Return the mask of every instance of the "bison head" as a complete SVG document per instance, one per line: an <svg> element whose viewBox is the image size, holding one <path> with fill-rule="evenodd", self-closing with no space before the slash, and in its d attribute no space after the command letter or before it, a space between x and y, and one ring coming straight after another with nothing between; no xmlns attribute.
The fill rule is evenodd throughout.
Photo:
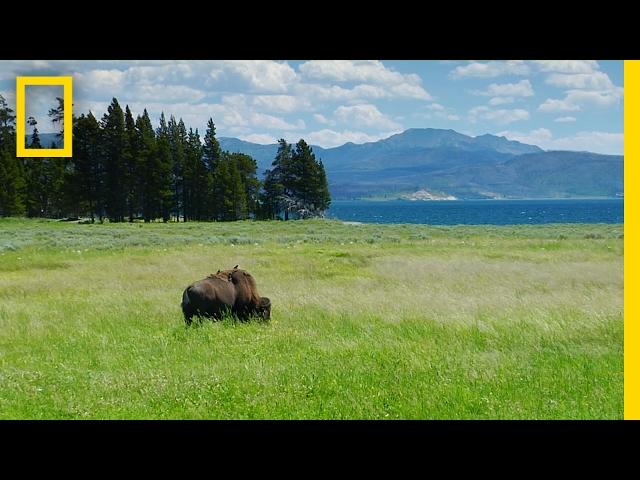
<svg viewBox="0 0 640 480"><path fill-rule="evenodd" d="M261 297L260 302L260 303L257 309L258 311L258 315L260 316L266 321L270 320L271 308L271 302L269 298L265 297Z"/></svg>

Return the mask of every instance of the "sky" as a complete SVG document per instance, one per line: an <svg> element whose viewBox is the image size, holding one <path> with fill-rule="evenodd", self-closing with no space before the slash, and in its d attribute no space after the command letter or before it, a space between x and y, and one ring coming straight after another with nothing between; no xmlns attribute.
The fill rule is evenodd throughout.
<svg viewBox="0 0 640 480"><path fill-rule="evenodd" d="M352 61L348 60L288 61L251 60L233 61L33 61L0 61L0 92L15 110L15 76L73 75L75 115L91 111L100 120L112 98L116 97L123 108L128 103L135 117L146 107L155 127L161 112L183 119L187 127L198 128L202 137L209 117L213 118L218 136L228 136L263 144L275 143L280 137L294 143L303 137L308 143L328 148L348 142L363 143L378 140L411 128L434 128L451 129L472 136L488 133L536 145L548 150L577 150L611 154L623 154L623 61L568 60L498 61ZM45 115L60 94L56 87L27 90L27 114L36 117L40 133L57 131Z"/></svg>

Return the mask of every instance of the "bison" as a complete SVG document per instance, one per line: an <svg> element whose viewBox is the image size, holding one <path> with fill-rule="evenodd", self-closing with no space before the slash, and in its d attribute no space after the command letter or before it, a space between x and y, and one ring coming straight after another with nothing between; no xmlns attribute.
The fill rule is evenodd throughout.
<svg viewBox="0 0 640 480"><path fill-rule="evenodd" d="M186 324L191 325L193 315L208 317L219 320L227 312L234 313L240 320L245 320L252 316L258 316L266 320L270 320L271 304L269 298L259 296L255 280L247 271L236 268L230 270L220 271L194 283L184 290L181 304Z"/></svg>

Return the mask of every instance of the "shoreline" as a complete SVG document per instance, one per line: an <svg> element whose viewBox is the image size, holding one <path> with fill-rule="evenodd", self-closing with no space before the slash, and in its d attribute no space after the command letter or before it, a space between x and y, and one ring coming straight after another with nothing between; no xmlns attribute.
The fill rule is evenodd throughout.
<svg viewBox="0 0 640 480"><path fill-rule="evenodd" d="M568 198L540 197L534 198L495 198L463 199L459 198L454 200L443 199L431 200L414 200L399 198L365 198L332 200L332 203L339 202L352 202L356 201L369 202L404 202L408 203L427 202L474 202L497 201L554 201L599 200L619 200L624 201L624 197L570 197Z"/></svg>

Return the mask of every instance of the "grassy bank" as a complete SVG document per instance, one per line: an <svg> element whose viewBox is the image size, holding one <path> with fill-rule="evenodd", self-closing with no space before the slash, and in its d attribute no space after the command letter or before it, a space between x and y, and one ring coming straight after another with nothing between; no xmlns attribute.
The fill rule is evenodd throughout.
<svg viewBox="0 0 640 480"><path fill-rule="evenodd" d="M0 418L427 418L623 418L623 229L621 225L470 226L436 227L413 225L357 225L326 221L103 225L83 225L51 221L0 219ZM272 323L207 322L196 328L185 328L179 305L184 286L214 271L238 264L255 275L261 293L273 300Z"/></svg>

